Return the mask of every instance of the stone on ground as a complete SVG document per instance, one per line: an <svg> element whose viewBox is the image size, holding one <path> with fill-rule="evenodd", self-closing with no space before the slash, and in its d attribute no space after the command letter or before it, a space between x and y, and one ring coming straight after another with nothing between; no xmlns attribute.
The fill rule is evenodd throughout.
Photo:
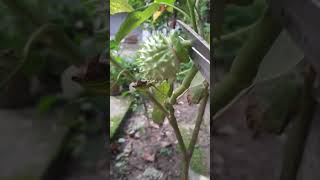
<svg viewBox="0 0 320 180"><path fill-rule="evenodd" d="M150 168L148 168L143 172L144 173L140 175L136 178L139 180L162 180L163 178L163 173L160 171L152 167Z"/></svg>
<svg viewBox="0 0 320 180"><path fill-rule="evenodd" d="M130 98L120 97L111 96L110 99L110 138L112 138L124 118L130 107L132 101Z"/></svg>
<svg viewBox="0 0 320 180"><path fill-rule="evenodd" d="M210 180L210 178L208 177L206 177L197 173L195 173L190 167L189 170L189 180Z"/></svg>

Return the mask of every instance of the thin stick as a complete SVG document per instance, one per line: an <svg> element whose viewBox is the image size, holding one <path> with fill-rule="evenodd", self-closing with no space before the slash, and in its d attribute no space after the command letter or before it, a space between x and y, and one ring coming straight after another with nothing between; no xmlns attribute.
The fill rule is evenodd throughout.
<svg viewBox="0 0 320 180"><path fill-rule="evenodd" d="M204 96L200 103L198 110L198 113L196 119L195 127L193 131L192 137L189 144L188 151L188 156L192 157L193 152L197 141L200 129L202 123L204 118L203 118L205 111L209 95L208 91L208 87L207 89L206 87Z"/></svg>

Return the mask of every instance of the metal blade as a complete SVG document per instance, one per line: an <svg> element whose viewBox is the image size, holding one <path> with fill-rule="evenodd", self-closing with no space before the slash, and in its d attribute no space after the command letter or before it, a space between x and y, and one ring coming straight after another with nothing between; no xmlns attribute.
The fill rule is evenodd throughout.
<svg viewBox="0 0 320 180"><path fill-rule="evenodd" d="M190 27L181 21L179 20L177 20L178 24L185 30L192 41L192 50L191 57L194 63L198 68L201 73L209 84L210 84L210 45L199 35ZM182 37L179 38L183 39Z"/></svg>

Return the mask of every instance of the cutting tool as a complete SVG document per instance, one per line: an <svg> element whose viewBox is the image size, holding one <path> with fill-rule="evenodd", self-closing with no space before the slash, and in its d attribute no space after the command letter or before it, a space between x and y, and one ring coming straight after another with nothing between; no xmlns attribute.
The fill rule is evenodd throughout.
<svg viewBox="0 0 320 180"><path fill-rule="evenodd" d="M210 45L198 34L189 26L183 22L179 20L176 21L179 25L184 31L188 35L192 42L192 48L191 57L195 65L196 65L200 72L209 84L210 84ZM184 40L184 38L180 36L180 38Z"/></svg>

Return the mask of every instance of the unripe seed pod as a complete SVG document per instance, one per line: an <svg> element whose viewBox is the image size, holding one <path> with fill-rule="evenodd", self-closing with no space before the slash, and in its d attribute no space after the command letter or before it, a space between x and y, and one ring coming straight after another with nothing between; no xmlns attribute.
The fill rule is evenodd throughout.
<svg viewBox="0 0 320 180"><path fill-rule="evenodd" d="M138 52L138 57L137 62L140 68L140 71L145 79L152 80L157 80L174 79L176 78L176 74L179 70L180 63L189 61L189 52L191 45L190 41L185 41L181 40L175 32L173 32L167 37L160 33L150 36L143 44L141 48Z"/></svg>

